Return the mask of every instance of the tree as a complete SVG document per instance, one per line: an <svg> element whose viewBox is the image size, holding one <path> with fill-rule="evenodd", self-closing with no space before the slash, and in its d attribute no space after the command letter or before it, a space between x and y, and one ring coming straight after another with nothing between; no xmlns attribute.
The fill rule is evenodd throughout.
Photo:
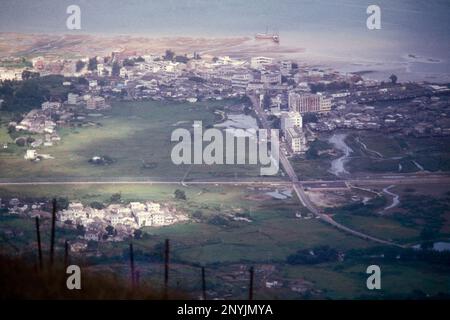
<svg viewBox="0 0 450 320"><path fill-rule="evenodd" d="M280 129L281 127L281 119L277 117L272 121L271 126L272 128L276 129Z"/></svg>
<svg viewBox="0 0 450 320"><path fill-rule="evenodd" d="M80 77L78 79L78 84L88 86L89 84L89 82L86 78Z"/></svg>
<svg viewBox="0 0 450 320"><path fill-rule="evenodd" d="M22 64L26 67L32 68L33 66L32 62L31 62L25 59L27 58L23 57L22 56L21 62L22 60Z"/></svg>
<svg viewBox="0 0 450 320"><path fill-rule="evenodd" d="M49 99L51 95L49 89L53 84L51 80L46 83L48 79L41 78L37 79L33 79L29 78L31 79L22 82L15 90L13 97L8 102L8 106L15 112L28 111L32 109L35 109L37 105L41 105L45 101Z"/></svg>
<svg viewBox="0 0 450 320"><path fill-rule="evenodd" d="M20 137L15 140L16 145L20 146L21 147L25 146L26 144L26 138L22 137Z"/></svg>
<svg viewBox="0 0 450 320"><path fill-rule="evenodd" d="M115 193L111 195L110 202L113 203L117 203L121 202L121 193Z"/></svg>
<svg viewBox="0 0 450 320"><path fill-rule="evenodd" d="M139 229L136 229L134 232L134 238L137 239L141 239L142 237L143 232Z"/></svg>
<svg viewBox="0 0 450 320"><path fill-rule="evenodd" d="M90 58L88 64L88 70L93 71L97 69L97 57L92 57L94 58Z"/></svg>
<svg viewBox="0 0 450 320"><path fill-rule="evenodd" d="M219 215L214 215L214 216L209 219L208 218L208 223L213 225L222 226L227 226L230 224L228 220L224 217Z"/></svg>
<svg viewBox="0 0 450 320"><path fill-rule="evenodd" d="M123 65L124 66L134 66L135 64L134 60L128 59L129 58L125 59L124 58Z"/></svg>
<svg viewBox="0 0 450 320"><path fill-rule="evenodd" d="M316 123L318 120L318 118L316 114L314 113L307 113L303 115L303 123Z"/></svg>
<svg viewBox="0 0 450 320"><path fill-rule="evenodd" d="M76 228L76 234L79 236L84 236L85 234L85 227L82 225L77 225Z"/></svg>
<svg viewBox="0 0 450 320"><path fill-rule="evenodd" d="M34 79L39 77L40 75L40 74L36 72L33 72L26 70L25 69L22 73L22 80Z"/></svg>
<svg viewBox="0 0 450 320"><path fill-rule="evenodd" d="M176 56L175 57L175 62L183 63L185 64L190 60L186 57L188 56L184 56L178 55Z"/></svg>
<svg viewBox="0 0 450 320"><path fill-rule="evenodd" d="M265 94L263 98L262 105L264 110L265 109L269 109L271 105L271 100L268 94Z"/></svg>
<svg viewBox="0 0 450 320"><path fill-rule="evenodd" d="M198 210L197 210L192 213L192 217L196 219L200 219L199 220L203 218L203 214L202 211Z"/></svg>
<svg viewBox="0 0 450 320"><path fill-rule="evenodd" d="M98 241L90 240L87 243L87 249L92 250L97 250L98 248Z"/></svg>
<svg viewBox="0 0 450 320"><path fill-rule="evenodd" d="M305 155L308 160L313 160L319 158L319 156L318 149L316 148L311 147L306 151Z"/></svg>
<svg viewBox="0 0 450 320"><path fill-rule="evenodd" d="M115 228L110 225L108 225L105 229L105 230L109 236L113 236L114 234Z"/></svg>
<svg viewBox="0 0 450 320"><path fill-rule="evenodd" d="M79 72L85 67L86 63L84 61L80 60L79 59L76 63L76 72Z"/></svg>
<svg viewBox="0 0 450 320"><path fill-rule="evenodd" d="M111 75L114 76L119 76L120 72L120 64L119 66L118 62L114 62L112 66Z"/></svg>
<svg viewBox="0 0 450 320"><path fill-rule="evenodd" d="M172 61L175 55L175 53L171 50L169 49L165 51L164 60L171 61Z"/></svg>
<svg viewBox="0 0 450 320"><path fill-rule="evenodd" d="M57 199L57 205L60 210L63 209L67 209L69 205L69 199L66 197L60 197L58 198Z"/></svg>
<svg viewBox="0 0 450 320"><path fill-rule="evenodd" d="M174 193L175 199L180 200L185 200L187 199L184 191L182 190L176 189Z"/></svg>
<svg viewBox="0 0 450 320"><path fill-rule="evenodd" d="M105 207L103 203L96 201L94 201L90 203L90 206L95 209L99 209L99 210L104 208Z"/></svg>
<svg viewBox="0 0 450 320"><path fill-rule="evenodd" d="M398 79L396 75L394 74L393 74L388 78L392 81L390 82L395 85L396 84Z"/></svg>

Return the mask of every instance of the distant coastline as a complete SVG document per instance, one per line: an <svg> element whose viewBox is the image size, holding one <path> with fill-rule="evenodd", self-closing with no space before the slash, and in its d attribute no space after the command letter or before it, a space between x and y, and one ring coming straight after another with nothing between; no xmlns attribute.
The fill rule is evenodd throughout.
<svg viewBox="0 0 450 320"><path fill-rule="evenodd" d="M255 56L267 56L278 59L289 59L310 65L315 65L320 68L331 68L341 72L363 75L369 79L381 81L386 80L394 72L401 81L431 82L444 83L450 82L450 65L445 59L422 55L412 52L400 54L395 59L395 53L388 56L376 56L372 58L364 57L364 53L357 53L347 56L342 52L327 53L325 48L309 48L307 42L283 40L278 44L268 41L255 41L252 36L222 37L188 37L184 36L172 37L167 36L153 37L138 35L74 34L50 33L26 33L0 32L0 57L17 56L22 56L26 57L44 55L58 56L62 59L100 55L106 55L114 51L132 51L138 54L161 53L168 49L173 50L178 53L193 53L206 54L214 56L227 55L243 59Z"/></svg>

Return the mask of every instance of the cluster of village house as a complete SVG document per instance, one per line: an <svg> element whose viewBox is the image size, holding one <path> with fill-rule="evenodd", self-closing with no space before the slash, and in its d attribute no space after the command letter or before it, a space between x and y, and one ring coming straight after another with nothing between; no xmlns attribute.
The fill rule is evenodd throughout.
<svg viewBox="0 0 450 320"><path fill-rule="evenodd" d="M237 59L227 56L217 56L192 54L168 59L161 55L145 54L140 55L135 52L123 51L113 53L107 57L96 57L95 69L88 69L89 57L78 60L57 60L53 58L37 57L32 60L33 70L42 74L58 74L83 77L88 80L85 85L66 83L76 90L68 94L67 101L61 104L49 102L42 105L42 110L32 110L16 128L22 130L47 133L44 145L50 145L59 138L54 132L55 126L69 119L72 114L61 106L83 107L88 110L102 110L109 107L106 101L116 98L134 100L146 99L194 102L209 99L220 100L226 98L254 95L259 97L269 115L280 118L282 133L293 153L301 153L307 150L307 141L315 135L308 135L314 131L333 130L337 128L374 129L393 127L403 124L402 117L406 117L410 120L405 127L411 128L411 121L417 132L427 132L431 130L436 133L447 134L450 130L450 124L444 121L439 128L429 128L430 121L422 121L406 110L388 110L388 114L382 115L370 104L378 99L383 100L394 100L412 96L418 99L422 96L450 91L447 87L425 84L421 85L397 86L387 87L379 82L365 79L355 74L342 74L333 70L301 65L290 60L277 60L270 57L259 56L248 59ZM302 116L313 113L319 114L319 121L303 127ZM48 117L59 109L62 114L56 124ZM331 89L325 86L344 83L351 86ZM85 66L77 71L76 64L81 60ZM364 107L356 112L351 103ZM16 76L19 72L9 73L5 75ZM120 68L113 74L114 65ZM422 106L428 106L429 102L423 102ZM32 151L28 158L33 158ZM312 90L312 86L316 86L316 90ZM317 87L323 88L318 92ZM434 111L424 110L429 113Z"/></svg>
<svg viewBox="0 0 450 320"><path fill-rule="evenodd" d="M70 203L66 209L57 212L57 220L59 225L63 227L69 227L84 226L84 232L82 236L83 240L103 241L101 240L114 241L121 241L127 238L134 236L134 231L143 227L159 227L169 225L189 220L187 214L176 210L176 208L165 206L155 202L148 201L144 203L138 202L131 202L128 204L111 204L102 209L98 209L75 202ZM42 202L34 202L30 203L17 198L13 198L6 202L0 199L0 208L7 209L8 214L30 217L36 217L50 218L51 216L48 210L48 203ZM108 234L107 229L108 225L114 228L112 233Z"/></svg>
<svg viewBox="0 0 450 320"><path fill-rule="evenodd" d="M255 266L254 270L257 281L257 286L262 286L269 290L274 290L282 288L288 288L293 292L300 295L308 293L312 295L316 295L320 296L321 290L314 288L314 283L313 283L302 278L292 279L284 278L280 276L280 273L275 264L260 264ZM247 281L248 279L248 265L242 264L227 266L226 274L221 275L221 278L230 286ZM219 295L213 291L209 291L208 295L217 299L229 299L234 297L232 292Z"/></svg>
<svg viewBox="0 0 450 320"><path fill-rule="evenodd" d="M111 226L115 229L113 238L120 241L127 237L133 236L135 230L144 227L157 227L169 225L188 220L188 216L182 212L178 212L175 208L163 207L158 203L149 201L144 203L136 202L131 202L127 205L119 204L111 204L103 209L97 209L89 206L85 206L81 203L70 203L67 209L58 212L58 219L62 224L66 224L70 221L71 224L84 226L86 231L84 237L87 240L92 240L97 241L102 240L107 226Z"/></svg>
<svg viewBox="0 0 450 320"><path fill-rule="evenodd" d="M33 137L33 141L29 145L31 148L26 151L24 158L28 160L38 161L42 159L48 159L52 158L49 154L38 154L36 148L43 147L49 147L61 140L56 128L66 125L75 118L74 106L83 104L87 110L101 110L108 109L110 106L106 103L104 98L99 96L92 96L87 94L83 97L73 93L68 93L68 99L65 103L57 102L51 102L47 101L42 103L40 109L34 109L28 112L19 123L15 122L10 122L9 127L13 128L18 132L27 132L37 134ZM15 140L23 138L20 137Z"/></svg>
<svg viewBox="0 0 450 320"><path fill-rule="evenodd" d="M17 130L24 130L37 133L46 133L45 142L39 139L33 143L32 147L37 147L41 144L49 146L59 139L55 131L55 127L69 121L74 114L64 106L81 106L89 110L101 110L107 108L106 99L112 99L125 92L128 99L153 99L160 100L167 99L181 101L195 102L201 99L212 99L219 100L232 97L242 97L249 93L273 92L270 99L271 112L277 116L282 116L283 132L294 153L306 151L306 141L301 122L301 114L309 112L328 112L331 107L331 100L323 95L308 93L305 80L323 76L323 72L305 69L299 70L293 61L277 61L269 57L254 57L249 60L235 59L226 56L214 57L205 55L201 59L189 58L184 63L164 60L159 55L145 55L139 56L128 53L113 52L110 58L97 58L96 70L81 69L77 72L66 66L77 61L48 61L41 56L32 60L33 70L44 74L54 72L56 64L61 63L60 73L69 76L84 76L88 81L87 87L77 87L76 91L68 94L67 101L63 103L55 102L45 102L40 109L32 110L19 124L13 124ZM31 160L41 159L34 149L30 149L24 157ZM119 75L111 78L113 63L122 63ZM134 61L132 66L125 65L124 60ZM289 105L290 111L282 111L281 107ZM60 117L55 123L52 119L54 113ZM89 59L85 57L84 61L87 65Z"/></svg>

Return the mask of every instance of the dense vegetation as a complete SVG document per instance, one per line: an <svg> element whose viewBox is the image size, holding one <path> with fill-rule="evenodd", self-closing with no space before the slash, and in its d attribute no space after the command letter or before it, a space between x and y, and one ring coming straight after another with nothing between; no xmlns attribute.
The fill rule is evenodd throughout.
<svg viewBox="0 0 450 320"><path fill-rule="evenodd" d="M39 271L35 264L25 259L0 256L0 282L3 288L9 288L6 290L2 290L0 294L0 299L164 299L163 289L147 283L141 283L138 287L132 288L129 282L123 279L109 274L92 272L85 268L82 269L82 273L81 282L82 290L67 290L66 281L68 276L61 264L56 264L52 269L48 268ZM168 293L168 298L180 299L181 298L188 298L186 294L172 291ZM140 253L136 252L136 258L141 257Z"/></svg>
<svg viewBox="0 0 450 320"><path fill-rule="evenodd" d="M318 139L317 139L311 143L308 150L305 155L306 155L306 159L311 160L317 159L321 157L321 152L326 150L328 149L332 149L332 145L326 141ZM326 157L329 158L329 154L325 154Z"/></svg>
<svg viewBox="0 0 450 320"><path fill-rule="evenodd" d="M425 225L436 232L440 230L445 221L443 216L445 213L450 211L450 197L447 193L447 197L439 198L423 195L419 196L413 195L406 195L401 203L400 208L404 210L395 214L394 217L405 225L415 226L420 225Z"/></svg>
<svg viewBox="0 0 450 320"><path fill-rule="evenodd" d="M64 87L62 84L64 80L64 76L54 75L39 77L30 77L22 82L14 81L4 81L0 83L0 99L4 100L2 107L2 109L11 112L27 112L36 108L40 108L42 102L50 100L63 101L67 98L67 94L70 92L70 87Z"/></svg>
<svg viewBox="0 0 450 320"><path fill-rule="evenodd" d="M370 200L366 202L366 204L360 202L356 203L350 203L345 205L338 208L329 208L325 209L328 213L341 214L349 214L365 216L372 215L377 211L375 210L382 208L386 204L386 200L383 196L379 196Z"/></svg>

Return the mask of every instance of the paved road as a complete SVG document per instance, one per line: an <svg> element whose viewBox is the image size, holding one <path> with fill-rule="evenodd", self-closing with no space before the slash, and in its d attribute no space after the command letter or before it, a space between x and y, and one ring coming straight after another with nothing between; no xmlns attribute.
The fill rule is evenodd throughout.
<svg viewBox="0 0 450 320"><path fill-rule="evenodd" d="M192 181L148 180L106 180L102 181L88 180L73 180L61 181L54 180L52 181L4 181L0 182L0 186L29 185L88 185L129 184L134 184L151 185L155 184L168 185L239 185L271 185L276 186L291 185L291 182L281 181L261 181L263 180L246 181Z"/></svg>
<svg viewBox="0 0 450 320"><path fill-rule="evenodd" d="M20 179L0 178L0 186L17 185L56 185L60 184L62 185L105 184L172 184L177 185L181 184L192 185L216 185L214 184L223 185L284 185L288 186L293 185L291 181L280 179L267 180L263 179L244 178L237 180L226 178L220 180L210 179L190 180L170 179L161 179L138 177L130 177L124 178L120 177L112 178L99 177L93 178L86 178L80 177L74 178L66 177L58 179L43 178L39 179ZM431 184L435 183L442 184L450 184L450 176L445 176L425 175L420 177L407 177L397 176L374 178L359 178L357 179L351 178L344 180L304 180L297 182L305 188L331 189L347 185L380 185L403 184Z"/></svg>
<svg viewBox="0 0 450 320"><path fill-rule="evenodd" d="M181 180L181 178L167 179L161 179L149 177L115 177L111 178L103 177L96 177L92 178L82 177L64 177L59 179L42 178L40 179L20 179L0 178L0 186L19 185L59 185L120 184L146 184L150 185L154 184L193 185L270 185L292 186L292 181L280 179L248 178L244 178L237 180L226 178L222 180L209 179L193 180ZM432 175L414 176L406 176L398 175L382 177L358 178L359 179L350 178L346 180L304 180L297 182L304 188L332 189L345 184L358 185L380 185L403 184L429 184L433 183L446 184L450 184L450 176L437 175L431 174Z"/></svg>
<svg viewBox="0 0 450 320"><path fill-rule="evenodd" d="M289 161L283 152L280 152L280 162L284 170L289 177L293 185L293 188L297 196L303 205L307 208L317 217L326 223L340 230L363 239L368 240L387 245L392 245L399 246L399 245L390 241L374 237L347 227L335 221L328 215L321 213L320 211L313 203L306 194L303 186ZM254 106L255 112L259 118L263 128L269 130L269 126L265 114L260 105L258 99L252 95L251 99Z"/></svg>
<svg viewBox="0 0 450 320"><path fill-rule="evenodd" d="M384 244L400 246L399 245L389 241L377 238L349 228L333 220L332 217L322 213L309 198L305 192L305 186L316 184L322 184L326 187L328 183L332 189L337 181L349 184L369 185L372 184L401 184L424 183L450 183L450 175L439 173L429 173L425 172L405 174L382 174L360 175L351 175L345 179L327 180L311 180L299 181L298 177L289 160L286 156L283 150L285 146L281 145L281 151L279 155L281 165L289 178L289 182L278 177L258 177L240 178L237 181L229 178L223 178L223 180L205 179L197 180L190 179L185 181L187 174L182 178L134 177L65 177L49 179L45 178L29 180L27 179L20 179L0 178L0 186L29 185L86 185L93 184L97 185L108 184L146 184L150 185L155 184L210 185L288 185L292 186L297 196L303 205L307 208L316 216L326 223L340 230L361 238ZM257 98L252 95L251 99L255 107L254 109L264 129L270 128L264 112L260 107Z"/></svg>

